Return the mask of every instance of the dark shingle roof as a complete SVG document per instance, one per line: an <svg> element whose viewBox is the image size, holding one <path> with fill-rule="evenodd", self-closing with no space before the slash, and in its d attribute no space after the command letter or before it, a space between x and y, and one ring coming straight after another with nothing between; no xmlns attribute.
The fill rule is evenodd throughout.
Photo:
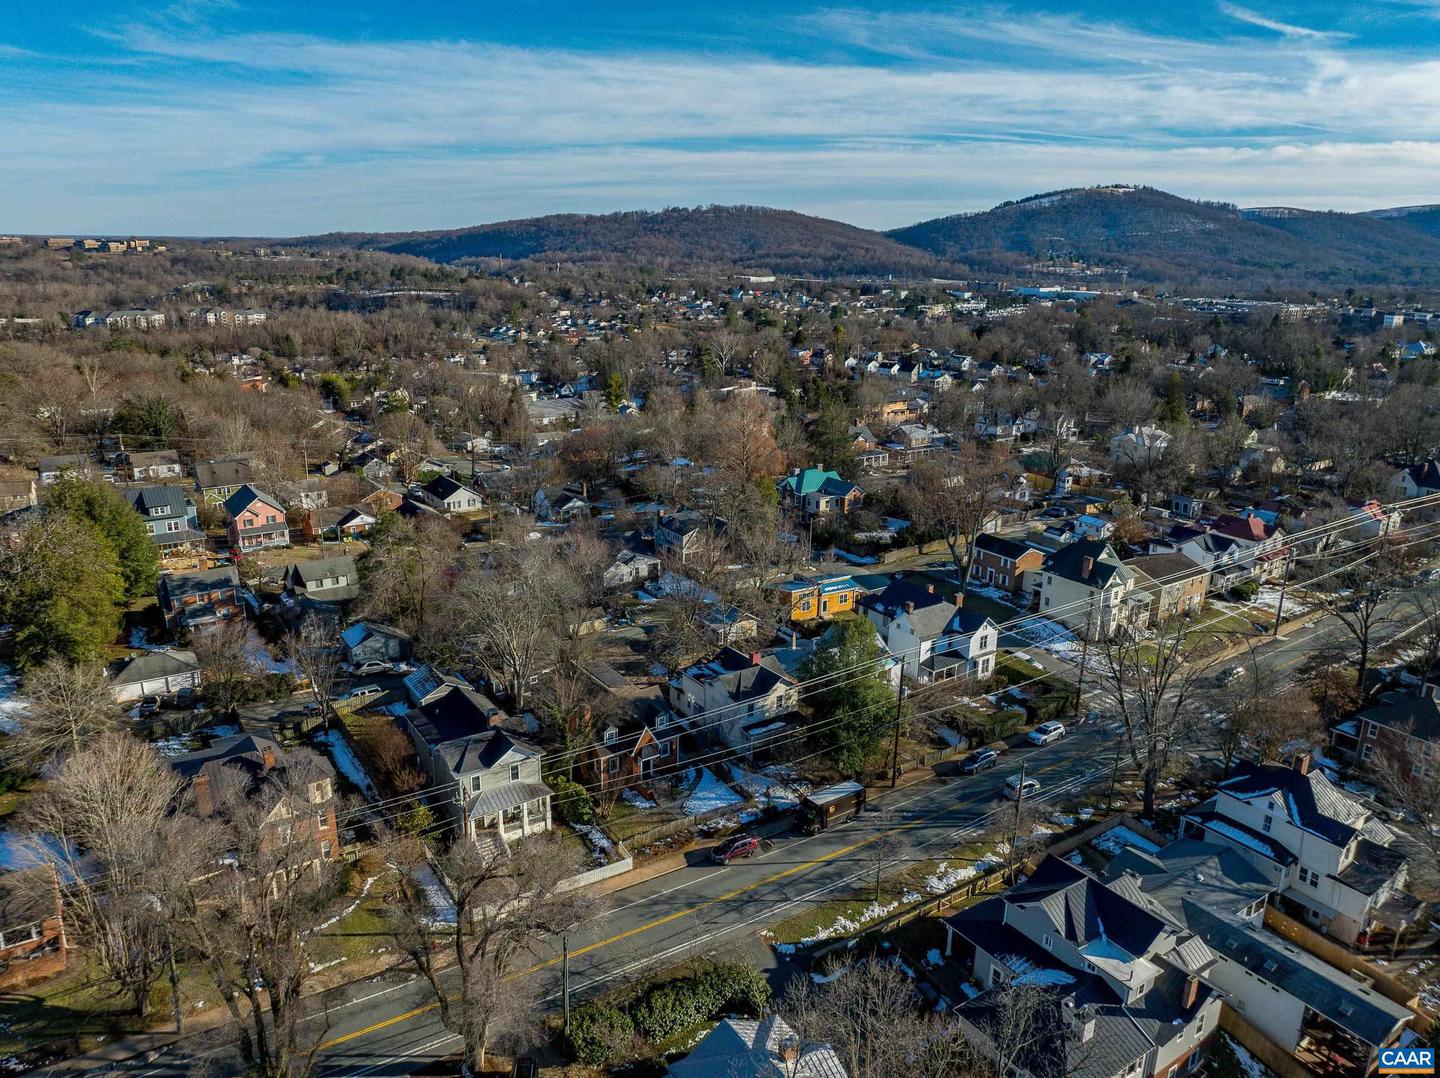
<svg viewBox="0 0 1440 1078"><path fill-rule="evenodd" d="M1036 552L1034 548L1021 541L990 533L981 533L975 540L976 549L1014 560L1018 560L1027 554Z"/></svg>
<svg viewBox="0 0 1440 1078"><path fill-rule="evenodd" d="M1394 703L1374 707L1360 712L1357 718L1370 721L1420 739L1431 740L1440 739L1440 701L1432 697L1414 697Z"/></svg>
<svg viewBox="0 0 1440 1078"><path fill-rule="evenodd" d="M1067 544L1047 556L1044 565L1045 571L1072 581L1100 588L1106 587L1115 575L1123 571L1123 567L1114 557L1113 552L1105 541L1093 539L1080 539ZM1086 558L1092 560L1086 575ZM1101 560L1109 556L1109 561Z"/></svg>
<svg viewBox="0 0 1440 1078"><path fill-rule="evenodd" d="M1243 760L1236 764L1235 775L1217 785L1219 790L1236 797L1247 800L1273 792L1283 793L1292 823L1304 829L1313 832L1337 845L1346 845L1356 832L1347 821L1330 814L1334 799L1339 796L1322 773L1315 771L1305 774L1288 767L1272 764L1257 764Z"/></svg>
<svg viewBox="0 0 1440 1078"><path fill-rule="evenodd" d="M188 498L178 487L167 485L153 485L127 491L125 495L135 509L143 516L149 517L153 509L162 508L167 509L167 515L183 519L186 515Z"/></svg>
<svg viewBox="0 0 1440 1078"><path fill-rule="evenodd" d="M122 663L113 674L113 682L118 685L134 684L149 680L197 671L199 667L192 653L151 651L134 657Z"/></svg>
<svg viewBox="0 0 1440 1078"><path fill-rule="evenodd" d="M253 476L253 470L249 462L238 460L203 461L194 465L194 472L198 486L203 489L219 487L231 487L249 483Z"/></svg>

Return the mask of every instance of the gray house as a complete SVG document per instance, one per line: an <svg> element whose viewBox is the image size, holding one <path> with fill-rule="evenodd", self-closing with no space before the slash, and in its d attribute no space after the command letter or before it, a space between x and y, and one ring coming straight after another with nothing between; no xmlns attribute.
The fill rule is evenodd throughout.
<svg viewBox="0 0 1440 1078"><path fill-rule="evenodd" d="M286 566L284 584L297 600L315 602L341 602L353 599L359 594L358 575L353 558L348 555L339 555L332 557L303 561Z"/></svg>
<svg viewBox="0 0 1440 1078"><path fill-rule="evenodd" d="M441 512L448 514L463 514L479 512L483 507L483 500L480 494L449 476L442 474L436 476L419 489L419 495L425 502Z"/></svg>
<svg viewBox="0 0 1440 1078"><path fill-rule="evenodd" d="M407 678L407 692L434 685L405 716L405 724L434 790L443 793L443 811L460 832L478 842L513 842L526 835L547 831L551 828L550 789L542 780L541 750L502 728L509 718L494 702L457 678L433 675L426 671L416 671L430 675L419 681Z"/></svg>
<svg viewBox="0 0 1440 1078"><path fill-rule="evenodd" d="M379 661L393 664L407 661L411 653L411 638L402 631L385 626L367 622L357 622L344 630L340 637L341 654L343 662L355 668L371 661Z"/></svg>
<svg viewBox="0 0 1440 1078"><path fill-rule="evenodd" d="M204 542L206 536L200 531L195 503L178 487L166 485L155 485L126 491L125 496L135 510L143 518L151 541L164 553Z"/></svg>
<svg viewBox="0 0 1440 1078"><path fill-rule="evenodd" d="M233 459L225 460L197 462L192 468L196 488L206 503L220 505L243 486L252 483L254 471L248 461Z"/></svg>

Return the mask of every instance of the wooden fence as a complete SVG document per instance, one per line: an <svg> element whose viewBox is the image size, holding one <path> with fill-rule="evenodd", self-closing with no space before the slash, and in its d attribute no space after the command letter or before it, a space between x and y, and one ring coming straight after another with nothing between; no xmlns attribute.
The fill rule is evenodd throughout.
<svg viewBox="0 0 1440 1078"><path fill-rule="evenodd" d="M1289 1052L1273 1041L1227 1004L1221 1007L1220 1028L1280 1078L1314 1078L1313 1074Z"/></svg>

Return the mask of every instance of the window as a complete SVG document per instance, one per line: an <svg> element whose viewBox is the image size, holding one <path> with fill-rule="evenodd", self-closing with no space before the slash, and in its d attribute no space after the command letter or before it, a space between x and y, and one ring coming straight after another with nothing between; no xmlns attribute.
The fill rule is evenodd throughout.
<svg viewBox="0 0 1440 1078"><path fill-rule="evenodd" d="M608 727L603 733L603 744L611 744L618 740L618 730L612 727Z"/></svg>
<svg viewBox="0 0 1440 1078"><path fill-rule="evenodd" d="M322 857L327 860L331 858L333 848L332 843L328 840L322 840L320 847Z"/></svg>
<svg viewBox="0 0 1440 1078"><path fill-rule="evenodd" d="M509 780L513 782L520 779L520 764L512 764L509 768Z"/></svg>
<svg viewBox="0 0 1440 1078"><path fill-rule="evenodd" d="M183 526L183 522L174 520L165 521L165 532L174 533L181 531Z"/></svg>
<svg viewBox="0 0 1440 1078"><path fill-rule="evenodd" d="M1363 726L1363 739L1372 740L1377 736L1378 731L1378 727L1376 723L1367 719Z"/></svg>
<svg viewBox="0 0 1440 1078"><path fill-rule="evenodd" d="M1001 981L1003 976L1000 968L997 964L991 967L990 978L990 986L998 985Z"/></svg>
<svg viewBox="0 0 1440 1078"><path fill-rule="evenodd" d="M1264 833L1268 834L1271 833L1274 820L1272 815L1267 814L1264 818L1262 828Z"/></svg>
<svg viewBox="0 0 1440 1078"><path fill-rule="evenodd" d="M656 729L662 729L668 726L670 722L670 713L667 711L660 711L655 718L655 725Z"/></svg>
<svg viewBox="0 0 1440 1078"><path fill-rule="evenodd" d="M1179 1069L1179 1064L1171 1065L1167 1072L1167 1078L1175 1078Z"/></svg>
<svg viewBox="0 0 1440 1078"><path fill-rule="evenodd" d="M329 817L328 812L319 812L316 816L316 826L321 829L329 828Z"/></svg>
<svg viewBox="0 0 1440 1078"><path fill-rule="evenodd" d="M1366 744L1361 747L1361 757L1362 761L1369 761L1372 757L1374 746L1373 744Z"/></svg>
<svg viewBox="0 0 1440 1078"><path fill-rule="evenodd" d="M1052 936L1048 933L1042 935L1042 945L1048 950L1053 950L1054 941Z"/></svg>
<svg viewBox="0 0 1440 1078"><path fill-rule="evenodd" d="M149 516L154 517L162 517L168 515L168 507L164 506L159 507L154 507L149 510Z"/></svg>

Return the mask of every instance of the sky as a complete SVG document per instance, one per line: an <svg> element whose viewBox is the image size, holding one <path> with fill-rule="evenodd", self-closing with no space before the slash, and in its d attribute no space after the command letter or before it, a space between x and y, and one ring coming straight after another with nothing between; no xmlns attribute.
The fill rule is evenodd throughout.
<svg viewBox="0 0 1440 1078"><path fill-rule="evenodd" d="M1440 0L1269 3L1202 0L951 4L766 1L545 3L537 0L226 0L57 0L10 3L0 24L0 232L284 236L336 230L383 231L455 227L540 214L738 203L778 206L884 229L1067 186L1146 183L1192 198L1350 210L1440 201Z"/></svg>

